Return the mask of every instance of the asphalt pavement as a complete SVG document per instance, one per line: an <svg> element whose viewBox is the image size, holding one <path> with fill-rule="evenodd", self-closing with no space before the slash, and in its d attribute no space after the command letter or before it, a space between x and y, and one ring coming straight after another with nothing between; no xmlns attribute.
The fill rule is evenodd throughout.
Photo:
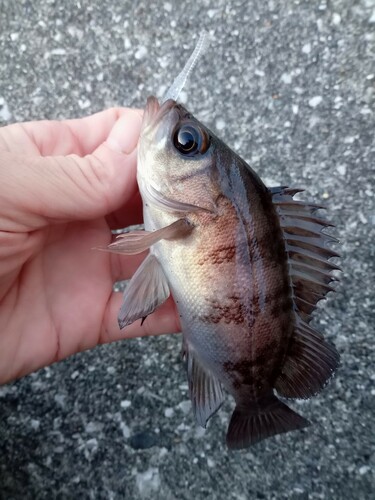
<svg viewBox="0 0 375 500"><path fill-rule="evenodd" d="M331 383L321 394L307 402L294 402L291 406L314 423L310 428L269 439L243 452L229 452L224 445L227 424L233 404L229 397L206 431L195 426L188 399L187 382L180 358L180 335L124 341L85 352L0 388L0 499L160 499L164 500L331 499L372 499L375 494L375 297L374 293L375 181L374 162L375 0L252 0L199 0L195 2L108 0L0 0L0 124L45 118L56 119L83 116L114 105L143 107L149 94L161 96L186 61L202 29L210 33L210 48L197 66L181 97L190 110L247 160L269 186L286 185L306 188L303 198L326 204L340 241L342 275L338 290L316 310L314 324L335 344L341 355L341 366Z"/></svg>

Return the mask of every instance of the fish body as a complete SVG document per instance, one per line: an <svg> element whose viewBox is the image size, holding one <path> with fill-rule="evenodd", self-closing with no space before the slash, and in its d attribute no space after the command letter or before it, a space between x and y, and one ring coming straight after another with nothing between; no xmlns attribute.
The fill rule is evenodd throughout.
<svg viewBox="0 0 375 500"><path fill-rule="evenodd" d="M161 240L150 249L158 259L166 275L180 315L180 319L185 341L204 365L210 368L220 379L227 390L236 396L240 389L254 400L271 390L276 365L280 364L293 328L292 305L288 273L282 236L269 192L255 173L237 156L230 155L229 151L222 151L217 159L199 173L200 195L211 208L212 212L200 211L183 214L195 228L187 237L176 240ZM145 230L154 231L168 225L182 215L178 213L163 212L152 204L145 190L142 195L145 201L144 212ZM185 200L192 204L197 200L191 199L187 180ZM172 181L177 185L182 185L178 174ZM138 176L142 177L141 159ZM142 138L139 152L142 159ZM194 184L195 171L190 173ZM216 140L211 132L211 143ZM212 184L207 192L208 183Z"/></svg>
<svg viewBox="0 0 375 500"><path fill-rule="evenodd" d="M184 108L171 99L160 106L156 98L149 98L145 112L138 153L138 181L144 205L145 237L133 236L123 238L118 245L118 249L130 254L129 246L143 251L146 239L151 255L125 293L123 307L120 313L120 327L150 313L172 293L178 310L183 336L183 352L186 363L193 409L198 423L204 426L223 402L223 387L235 398L236 406L228 429L227 443L230 448L243 448L272 435L305 427L309 422L279 400L274 391L286 397L310 397L324 385L338 363L338 354L308 323L317 301L327 293L333 267L327 259L334 254L324 246L326 235L318 231L327 224L313 215L317 207L299 204L292 199L293 192L284 188L268 189L254 171L245 162ZM138 310L134 303L141 299L145 305ZM140 296L141 281L144 298Z"/></svg>

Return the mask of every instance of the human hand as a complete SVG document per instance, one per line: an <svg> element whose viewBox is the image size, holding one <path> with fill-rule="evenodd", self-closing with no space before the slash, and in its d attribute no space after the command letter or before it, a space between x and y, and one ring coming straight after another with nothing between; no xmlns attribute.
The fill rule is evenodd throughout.
<svg viewBox="0 0 375 500"><path fill-rule="evenodd" d="M117 320L122 294L111 291L114 281L130 278L146 254L127 257L93 250L93 247L108 245L112 239L111 230L139 223L142 219L142 205L136 182L136 147L139 135L142 113L137 110L115 108L82 119L63 121L45 121L16 124L0 128L0 383L4 383L83 350L92 348L98 344L126 338L179 331L179 326L173 303L170 299L142 324L140 320L120 331Z"/></svg>

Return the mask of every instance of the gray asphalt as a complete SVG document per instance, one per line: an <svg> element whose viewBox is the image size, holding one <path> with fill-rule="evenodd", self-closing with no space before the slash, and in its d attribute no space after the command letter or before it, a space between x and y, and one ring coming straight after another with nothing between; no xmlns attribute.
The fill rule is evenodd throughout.
<svg viewBox="0 0 375 500"><path fill-rule="evenodd" d="M317 398L292 405L315 424L308 429L267 440L244 452L228 452L223 443L232 403L229 399L205 432L195 426L188 401L187 384L179 356L180 336L125 341L82 353L0 389L0 499L8 499L224 499L374 499L375 474L374 261L375 212L374 160L375 0L269 1L201 0L194 2L154 2L122 0L62 1L0 0L0 124L33 119L78 117L114 105L144 106L148 94L161 95L185 62L202 28L211 34L211 44L182 95L190 109L251 164L267 184L305 187L305 198L325 203L340 240L342 279L338 289L317 311L314 322L339 349L343 361L333 381Z"/></svg>

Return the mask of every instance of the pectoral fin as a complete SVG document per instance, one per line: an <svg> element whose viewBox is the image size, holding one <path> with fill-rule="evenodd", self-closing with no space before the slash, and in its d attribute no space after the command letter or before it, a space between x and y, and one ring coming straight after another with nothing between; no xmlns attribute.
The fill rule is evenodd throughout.
<svg viewBox="0 0 375 500"><path fill-rule="evenodd" d="M140 253L146 250L159 241L163 239L169 240L186 236L192 231L193 226L184 219L180 219L165 227L152 232L139 230L125 233L118 236L116 241L108 246L107 250L113 253L132 255Z"/></svg>
<svg viewBox="0 0 375 500"><path fill-rule="evenodd" d="M220 407L223 401L224 397L223 391L220 383L210 371L204 368L190 346L185 341L183 348L183 356L186 362L190 397L194 414L198 424L205 428L208 420Z"/></svg>
<svg viewBox="0 0 375 500"><path fill-rule="evenodd" d="M133 276L125 290L123 297L123 301L118 318L118 322L121 329L138 319L147 317L150 314L168 298L170 293L169 286L167 280L159 262L153 254L150 254L144 261Z"/></svg>

